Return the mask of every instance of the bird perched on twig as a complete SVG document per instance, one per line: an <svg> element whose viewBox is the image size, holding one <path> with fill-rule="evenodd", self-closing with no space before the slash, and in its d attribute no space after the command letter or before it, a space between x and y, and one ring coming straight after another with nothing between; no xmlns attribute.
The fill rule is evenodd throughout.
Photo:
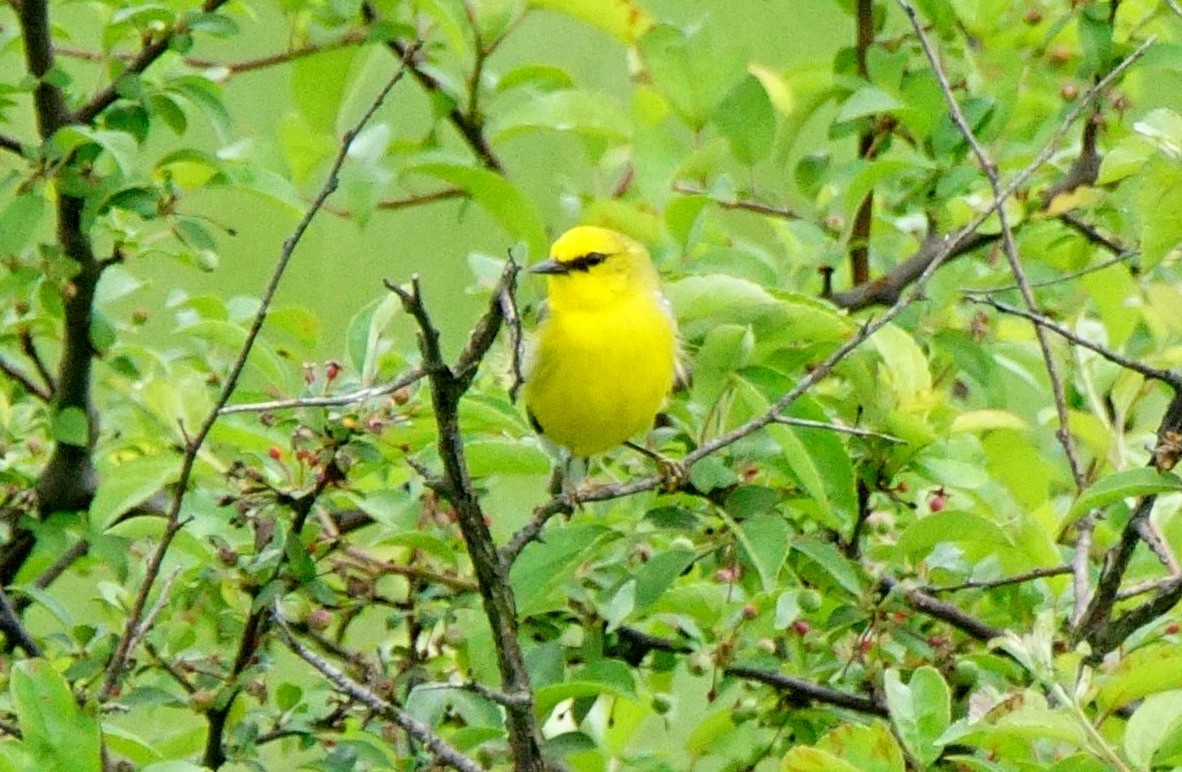
<svg viewBox="0 0 1182 772"><path fill-rule="evenodd" d="M649 429L673 386L678 368L677 324L660 289L659 278L646 249L636 240L603 227L579 226L567 231L552 246L550 259L531 267L531 272L547 275L547 300L525 368L524 399L533 428L577 457L588 457L608 450Z"/></svg>

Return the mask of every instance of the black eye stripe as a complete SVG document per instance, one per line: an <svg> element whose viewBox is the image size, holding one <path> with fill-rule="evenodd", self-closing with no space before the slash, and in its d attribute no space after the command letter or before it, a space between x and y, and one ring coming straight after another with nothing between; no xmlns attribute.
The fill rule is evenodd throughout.
<svg viewBox="0 0 1182 772"><path fill-rule="evenodd" d="M607 260L609 256L605 254L596 252L591 252L565 262L568 271L581 271L586 272L591 268L600 264Z"/></svg>

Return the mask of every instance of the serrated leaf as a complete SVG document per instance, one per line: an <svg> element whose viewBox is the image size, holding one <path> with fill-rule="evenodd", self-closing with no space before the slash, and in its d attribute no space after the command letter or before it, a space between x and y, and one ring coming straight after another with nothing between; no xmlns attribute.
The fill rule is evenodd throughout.
<svg viewBox="0 0 1182 772"><path fill-rule="evenodd" d="M1167 644L1157 644L1138 649L1128 654L1113 668L1097 680L1096 702L1101 711L1107 713L1149 695L1182 688L1182 648Z"/></svg>
<svg viewBox="0 0 1182 772"><path fill-rule="evenodd" d="M25 748L39 769L68 770L72 772L99 772L102 768L99 725L97 720L79 707L65 679L50 663L42 659L26 659L12 666L11 687Z"/></svg>
<svg viewBox="0 0 1182 772"><path fill-rule="evenodd" d="M502 176L489 170L448 162L427 162L408 166L408 171L434 177L450 183L462 189L478 204L487 211L511 238L526 241L530 255L543 255L547 253L548 242L541 218L534 206L517 187Z"/></svg>
<svg viewBox="0 0 1182 772"><path fill-rule="evenodd" d="M631 135L631 118L614 101L610 96L578 90L563 90L535 96L500 114L490 128L491 135L499 142L540 130L568 132L602 137L614 142L624 142Z"/></svg>
<svg viewBox="0 0 1182 772"><path fill-rule="evenodd" d="M863 591L862 581L850 560L844 557L833 544L818 541L810 537L801 536L793 540L791 544L792 549L811 559L819 566L841 587L854 596L860 596Z"/></svg>
<svg viewBox="0 0 1182 772"><path fill-rule="evenodd" d="M742 546L759 574L764 590L770 593L776 587L779 574L789 552L789 544L792 534L792 528L784 518L777 513L767 513L736 523Z"/></svg>
<svg viewBox="0 0 1182 772"><path fill-rule="evenodd" d="M912 673L910 684L904 684L897 669L889 669L883 679L889 713L898 735L911 755L923 766L932 764L940 756L943 746L938 741L950 725L950 691L939 671L929 666L923 666Z"/></svg>
<svg viewBox="0 0 1182 772"><path fill-rule="evenodd" d="M144 456L104 470L100 483L90 506L90 521L100 528L106 528L120 516L145 501L153 495L164 492L165 486L177 480L182 460L173 453L163 453L155 456Z"/></svg>
<svg viewBox="0 0 1182 772"><path fill-rule="evenodd" d="M1068 512L1063 523L1063 527L1074 522L1092 509L1101 509L1124 499L1171 492L1182 491L1182 479L1172 472L1164 472L1148 467L1144 467L1115 473L1104 477L1080 493Z"/></svg>

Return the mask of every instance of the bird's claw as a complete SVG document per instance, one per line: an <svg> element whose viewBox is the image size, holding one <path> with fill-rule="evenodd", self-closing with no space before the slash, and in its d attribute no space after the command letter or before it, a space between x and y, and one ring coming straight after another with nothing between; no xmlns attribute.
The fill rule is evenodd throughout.
<svg viewBox="0 0 1182 772"><path fill-rule="evenodd" d="M654 458L658 468L658 475L661 479L661 487L667 493L671 493L681 489L689 482L689 469L681 462L657 454Z"/></svg>

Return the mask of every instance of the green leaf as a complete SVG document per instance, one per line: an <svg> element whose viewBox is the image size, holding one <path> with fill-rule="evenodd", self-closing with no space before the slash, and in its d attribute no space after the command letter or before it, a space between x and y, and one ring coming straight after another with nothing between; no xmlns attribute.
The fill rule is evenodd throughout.
<svg viewBox="0 0 1182 772"><path fill-rule="evenodd" d="M63 158L77 148L90 143L98 145L114 159L123 175L131 175L135 160L138 154L135 139L129 134L118 131L99 130L84 126L71 124L60 129L53 134L47 143L47 148L57 152L56 158Z"/></svg>
<svg viewBox="0 0 1182 772"><path fill-rule="evenodd" d="M791 548L812 560L832 578L837 584L854 596L860 596L863 591L862 582L851 561L843 556L833 544L819 541L810 537L800 536L792 541Z"/></svg>
<svg viewBox="0 0 1182 772"><path fill-rule="evenodd" d="M855 91L843 101L834 122L841 123L868 116L887 113L900 109L904 106L898 99L889 93L874 86L867 85Z"/></svg>
<svg viewBox="0 0 1182 772"><path fill-rule="evenodd" d="M86 447L89 443L89 422L85 411L77 407L68 407L54 412L51 429L51 435L54 440L62 443L82 447Z"/></svg>
<svg viewBox="0 0 1182 772"><path fill-rule="evenodd" d="M755 516L736 524L740 543L759 574L764 590L770 593L776 588L780 571L788 555L792 529L784 517L775 512Z"/></svg>
<svg viewBox="0 0 1182 772"><path fill-rule="evenodd" d="M721 101L715 111L713 121L723 136L728 140L737 159L744 164L750 165L764 158L770 153L775 136L776 118L771 100L761 81L753 75L747 75Z"/></svg>
<svg viewBox="0 0 1182 772"><path fill-rule="evenodd" d="M16 197L6 206L0 216L0 255L19 254L26 248L32 246L33 237L38 231L45 209L45 199L37 189Z"/></svg>
<svg viewBox="0 0 1182 772"><path fill-rule="evenodd" d="M1128 654L1113 668L1097 680L1096 702L1101 711L1108 713L1141 698L1158 693L1182 688L1182 648L1169 644L1155 644L1138 649Z"/></svg>
<svg viewBox="0 0 1182 772"><path fill-rule="evenodd" d="M1115 473L1101 479L1081 492L1066 515L1063 526L1073 523L1089 511L1106 507L1114 503L1125 499L1178 491L1182 490L1182 479L1172 472L1163 472L1148 467L1144 467Z"/></svg>
<svg viewBox="0 0 1182 772"><path fill-rule="evenodd" d="M909 684L904 684L897 669L891 668L885 673L884 684L889 712L897 733L910 754L924 767L938 760L943 746L937 741L948 728L951 719L950 690L938 671L930 666L924 666L914 671Z"/></svg>
<svg viewBox="0 0 1182 772"><path fill-rule="evenodd" d="M541 130L568 132L601 137L617 143L626 141L631 133L631 118L614 101L610 96L578 90L565 90L535 96L500 114L489 130L495 141L499 142Z"/></svg>
<svg viewBox="0 0 1182 772"><path fill-rule="evenodd" d="M994 553L1012 546L1012 541L1000 526L980 516L964 512L949 511L932 514L917 520L909 526L898 539L898 550L914 559L922 559L939 544L950 543L959 545L963 548L972 547L966 551L970 559Z"/></svg>
<svg viewBox="0 0 1182 772"><path fill-rule="evenodd" d="M906 766L902 749L884 721L874 721L869 725L845 724L830 731L817 742L816 749L830 753L855 766L860 772L904 772Z"/></svg>
<svg viewBox="0 0 1182 772"><path fill-rule="evenodd" d="M12 666L11 687L25 748L39 769L78 772L99 772L102 768L99 725L96 719L78 706L67 682L50 663L42 659L26 659Z"/></svg>
<svg viewBox="0 0 1182 772"><path fill-rule="evenodd" d="M180 456L166 452L158 455L144 456L105 469L89 509L91 522L100 528L107 528L121 515L142 503L155 494L166 492L164 487L178 479L181 463Z"/></svg>
<svg viewBox="0 0 1182 772"><path fill-rule="evenodd" d="M532 8L554 10L571 16L590 26L600 29L623 43L632 44L651 26L652 21L641 5L633 0L528 0L527 5Z"/></svg>
<svg viewBox="0 0 1182 772"><path fill-rule="evenodd" d="M1161 747L1168 736L1182 725L1182 691L1175 690L1149 695L1136 710L1125 725L1124 744L1125 753L1129 760L1137 769L1149 769L1152 764L1154 753Z"/></svg>
<svg viewBox="0 0 1182 772"><path fill-rule="evenodd" d="M780 768L780 772L864 772L861 769L831 753L817 748L805 746L795 746L783 757Z"/></svg>
<svg viewBox="0 0 1182 772"><path fill-rule="evenodd" d="M1138 170L1134 199L1134 211L1140 214L1141 228L1141 258L1146 269L1154 268L1170 252L1182 243L1182 167L1176 157L1168 157L1160 152Z"/></svg>
<svg viewBox="0 0 1182 772"><path fill-rule="evenodd" d="M912 336L894 324L887 324L870 339L882 358L882 367L888 379L886 385L892 388L897 398L899 406L905 408L918 402L923 402L921 398L931 391L932 386L931 377L926 356Z"/></svg>
<svg viewBox="0 0 1182 772"><path fill-rule="evenodd" d="M656 601L695 559L695 552L683 549L672 549L653 556L635 575L636 585L634 597L634 611L641 611Z"/></svg>
<svg viewBox="0 0 1182 772"><path fill-rule="evenodd" d="M536 446L523 444L519 441L501 440L478 440L469 442L465 446L465 454L473 477L483 477L493 475L539 475L547 473L551 467L551 459Z"/></svg>
<svg viewBox="0 0 1182 772"><path fill-rule="evenodd" d="M510 581L514 589L520 614L524 616L545 610L554 605L564 608L566 601L564 586L578 566L584 553L611 532L601 525L568 526L568 527L548 531L545 542L529 544L521 553L513 565L510 574Z"/></svg>
<svg viewBox="0 0 1182 772"><path fill-rule="evenodd" d="M488 170L450 162L428 162L409 165L408 171L434 177L450 183L464 190L477 203L489 213L511 238L526 241L531 255L543 255L547 253L548 241L540 216L534 206L519 189L499 174Z"/></svg>

